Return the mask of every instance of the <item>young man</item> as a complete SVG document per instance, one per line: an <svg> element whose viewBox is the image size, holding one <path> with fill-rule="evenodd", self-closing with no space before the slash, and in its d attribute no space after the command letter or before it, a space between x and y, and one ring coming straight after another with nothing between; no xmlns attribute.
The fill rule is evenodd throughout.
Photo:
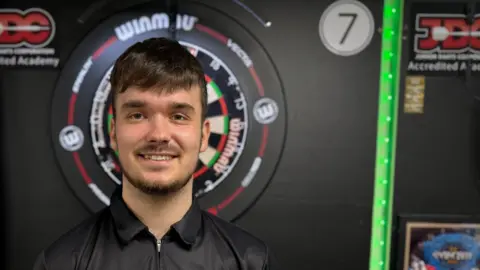
<svg viewBox="0 0 480 270"><path fill-rule="evenodd" d="M207 149L211 123L206 120L207 102L206 84L203 71L197 59L177 42L163 38L153 38L133 45L117 59L111 77L114 111L114 121L111 134L111 146L118 154L123 173L123 183L113 194L109 206L64 235L41 253L35 263L34 270L108 270L179 269L186 270L205 269L209 270L224 269L254 270L273 269L270 251L263 242L243 230L200 209L192 193L192 181L199 154Z"/></svg>

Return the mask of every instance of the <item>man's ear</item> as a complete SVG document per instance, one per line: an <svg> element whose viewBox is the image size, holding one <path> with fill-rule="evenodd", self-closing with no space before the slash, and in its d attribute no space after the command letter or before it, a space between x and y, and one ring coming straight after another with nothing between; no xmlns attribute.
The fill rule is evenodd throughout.
<svg viewBox="0 0 480 270"><path fill-rule="evenodd" d="M110 135L110 146L116 153L118 150L116 138L116 129L115 120L115 116L113 116L111 122L111 131L109 135Z"/></svg>
<svg viewBox="0 0 480 270"><path fill-rule="evenodd" d="M205 152L208 147L209 142L209 138L211 130L210 121L208 120L204 120L202 127L201 141L200 152Z"/></svg>

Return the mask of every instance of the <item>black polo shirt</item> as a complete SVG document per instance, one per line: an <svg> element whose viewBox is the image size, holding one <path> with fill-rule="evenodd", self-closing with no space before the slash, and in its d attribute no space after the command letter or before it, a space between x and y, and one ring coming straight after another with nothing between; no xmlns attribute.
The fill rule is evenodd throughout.
<svg viewBox="0 0 480 270"><path fill-rule="evenodd" d="M39 255L34 266L34 270L145 270L149 269L186 270L204 269L209 270L224 269L234 270L279 269L272 266L273 261L266 245L260 240L236 226L200 209L195 199L185 216L177 223L172 226L168 232L161 240L157 240L144 224L131 212L124 202L119 187L112 196L110 206L80 224L62 236Z"/></svg>

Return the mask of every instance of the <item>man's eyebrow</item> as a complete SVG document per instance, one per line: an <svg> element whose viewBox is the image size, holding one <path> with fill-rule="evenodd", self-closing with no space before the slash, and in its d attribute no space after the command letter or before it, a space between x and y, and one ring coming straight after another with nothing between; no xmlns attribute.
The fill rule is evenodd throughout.
<svg viewBox="0 0 480 270"><path fill-rule="evenodd" d="M175 110L185 110L194 112L195 110L195 109L191 104L183 102L172 102L170 105L171 108Z"/></svg>
<svg viewBox="0 0 480 270"><path fill-rule="evenodd" d="M141 108L146 106L146 103L144 101L138 100L129 100L121 105L121 107L125 109L134 108Z"/></svg>

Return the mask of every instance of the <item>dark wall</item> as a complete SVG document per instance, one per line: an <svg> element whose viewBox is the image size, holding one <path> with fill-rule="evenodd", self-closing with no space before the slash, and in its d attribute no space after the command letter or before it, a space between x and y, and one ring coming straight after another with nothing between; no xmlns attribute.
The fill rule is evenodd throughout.
<svg viewBox="0 0 480 270"><path fill-rule="evenodd" d="M288 118L287 136L282 157L271 183L256 204L244 215L235 222L265 240L273 249L285 269L368 269L371 203L373 188L380 46L380 35L377 31L371 43L361 54L349 57L336 56L326 50L318 36L318 22L329 1L244 1L253 9L273 22L271 29L265 29L248 13L232 2L211 0L204 2L225 12L243 24L258 40L273 59L284 85ZM2 118L5 129L2 157L6 169L3 181L5 187L7 246L8 253L7 269L17 270L30 269L37 254L48 244L90 214L68 186L53 155L49 124L52 93L59 70L27 69L19 70L3 69L1 91L3 103ZM9 1L10 7L25 8L39 6L51 12L57 22L57 35L54 43L63 63L89 29L90 25L80 25L75 21L89 4L81 2L60 6L53 1L42 0L30 1ZM402 210L413 210L416 202L422 202L423 191L409 188L410 183L425 181L436 183L432 176L422 176L423 166L414 171L401 164L413 164L409 146L417 152L427 148L415 147L405 135L401 135L399 147L407 149L399 151L398 207ZM441 97L442 92L429 91L429 110L448 115L451 122L434 126L452 131L454 117L441 108L455 96L460 100L467 100L466 92L446 90L442 91L451 98ZM465 171L446 164L447 156L436 155L437 162L431 161L431 174L440 175L445 192L452 190L451 177L460 180ZM415 134L427 140L431 147L436 147L435 141L425 136L435 131L419 121L402 116L401 129L424 130L424 135ZM381 26L382 1L363 1L373 12L377 29ZM477 198L474 190L465 183L463 189L459 183L456 190L470 195L471 203L476 203ZM446 143L445 153L451 153L456 146L445 135L441 142ZM437 202L453 211L453 204L438 198ZM458 151L467 150L467 144L457 140ZM458 108L455 113L467 115L467 108ZM453 162L460 168L464 168L460 158ZM456 122L457 130L467 122ZM427 212L434 208L432 203L426 205ZM466 136L463 130L454 136ZM435 154L424 150L425 156ZM470 210L475 207L466 203Z"/></svg>
<svg viewBox="0 0 480 270"><path fill-rule="evenodd" d="M480 107L479 98L480 81L478 73L461 72L446 74L430 74L425 77L425 90L424 113L420 114L405 113L404 108L407 68L411 54L412 39L410 33L414 30L414 26L410 24L412 4L420 2L429 4L434 3L455 3L454 8L442 9L439 4L429 12L438 13L468 13L468 9L474 1L428 1L405 1L405 25L403 42L398 119L398 128L395 173L395 183L394 214L397 219L398 230L395 236L402 236L402 217L409 216L415 216L419 219L429 216L434 220L439 217L453 217L474 218L478 221L480 200L479 187L479 149L478 145L480 116ZM399 242L397 254L403 255L403 242ZM477 1L475 15L479 13L479 5Z"/></svg>
<svg viewBox="0 0 480 270"><path fill-rule="evenodd" d="M403 44L400 89L398 121L398 135L396 163L396 211L401 212L413 211L415 205L423 206L418 212L462 214L477 213L480 197L475 185L477 170L476 151L475 147L478 134L478 101L480 81L477 73L470 74L461 72L440 76L433 74L426 76L425 105L423 114L409 114L404 112L405 77L410 53L410 45L412 41L408 32L414 31L411 24L405 30ZM473 1L458 1L455 8L449 12L466 12L467 5ZM410 20L409 9L412 4L420 1L407 1L405 5L405 14L404 21L407 26ZM421 1L426 3L441 3L450 1ZM435 193L430 193L424 191L434 189ZM477 14L479 9L477 4Z"/></svg>

